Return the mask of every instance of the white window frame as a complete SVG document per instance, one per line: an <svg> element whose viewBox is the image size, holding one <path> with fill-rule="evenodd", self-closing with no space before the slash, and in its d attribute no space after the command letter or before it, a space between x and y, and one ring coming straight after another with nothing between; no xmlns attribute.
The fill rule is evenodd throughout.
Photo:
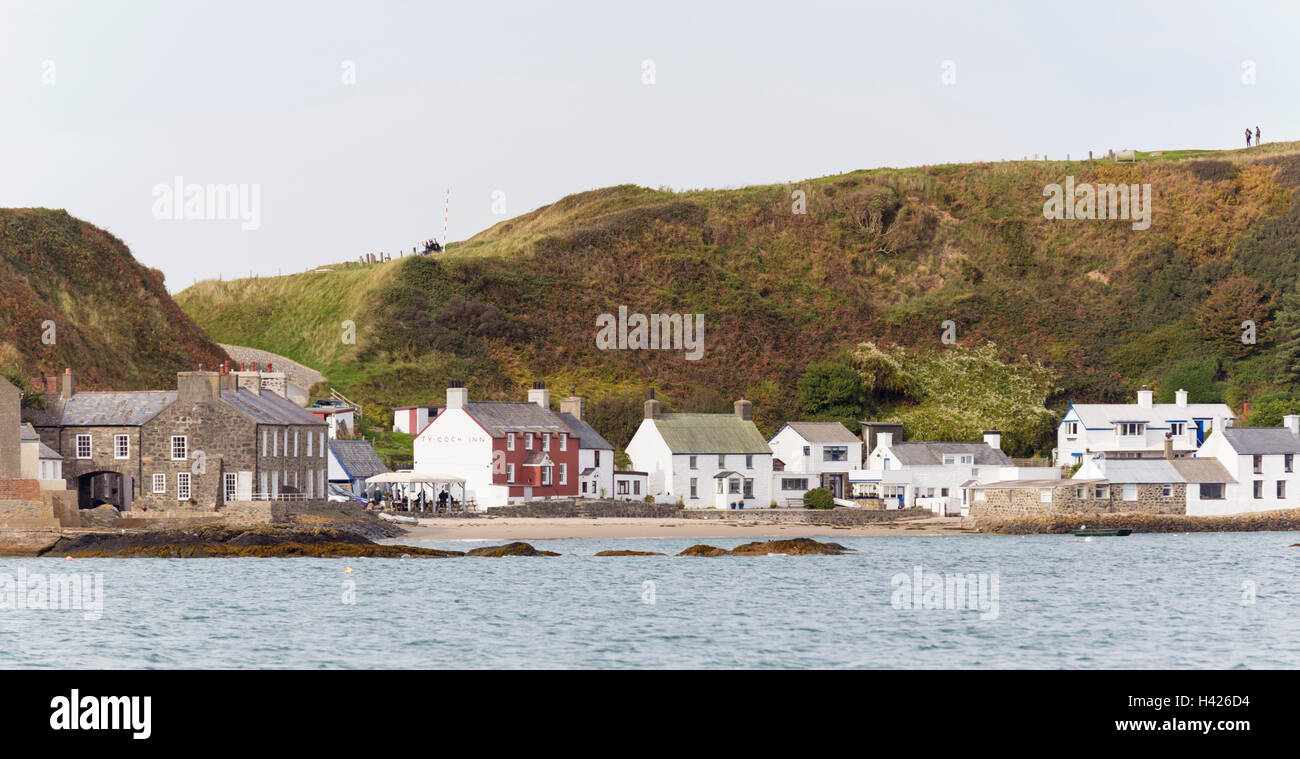
<svg viewBox="0 0 1300 759"><path fill-rule="evenodd" d="M126 434L116 434L114 437L114 458L118 460L130 459L130 436ZM123 444L125 444L125 453L122 452Z"/></svg>
<svg viewBox="0 0 1300 759"><path fill-rule="evenodd" d="M1078 435L1078 421L1070 421L1064 423L1064 431L1067 437L1074 437Z"/></svg>
<svg viewBox="0 0 1300 759"><path fill-rule="evenodd" d="M567 485L567 463L559 463L559 485Z"/></svg>
<svg viewBox="0 0 1300 759"><path fill-rule="evenodd" d="M567 451L567 444L568 434L559 434L560 448L561 452Z"/></svg>
<svg viewBox="0 0 1300 759"><path fill-rule="evenodd" d="M525 450L533 451L533 433L529 432L530 433L525 433Z"/></svg>
<svg viewBox="0 0 1300 759"><path fill-rule="evenodd" d="M81 460L85 460L93 458L93 439L91 434L77 434L75 440L75 454L77 459ZM83 456L82 452L82 443L84 439L86 452Z"/></svg>
<svg viewBox="0 0 1300 759"><path fill-rule="evenodd" d="M553 478L552 467L548 466L543 466L541 469L541 486L551 486L553 483Z"/></svg>
<svg viewBox="0 0 1300 759"><path fill-rule="evenodd" d="M172 435L170 439L171 446L170 453L172 461L184 461L188 459L188 443L187 436L183 435ZM180 440L182 455L177 457L177 441Z"/></svg>
<svg viewBox="0 0 1300 759"><path fill-rule="evenodd" d="M541 433L542 443L542 450L546 452L550 451L551 445L550 447L551 434L546 432Z"/></svg>
<svg viewBox="0 0 1300 759"><path fill-rule="evenodd" d="M507 463L507 483L515 483L515 463Z"/></svg>
<svg viewBox="0 0 1300 759"><path fill-rule="evenodd" d="M515 451L515 432L507 432L507 441L507 451Z"/></svg>
<svg viewBox="0 0 1300 759"><path fill-rule="evenodd" d="M177 484L177 500L182 501L189 500L192 496L192 477L190 472L176 472Z"/></svg>
<svg viewBox="0 0 1300 759"><path fill-rule="evenodd" d="M238 489L238 481L237 474L232 472L224 473L224 502L236 501Z"/></svg>
<svg viewBox="0 0 1300 759"><path fill-rule="evenodd" d="M152 493L157 494L165 494L167 491L167 475L164 473L155 473L152 477Z"/></svg>

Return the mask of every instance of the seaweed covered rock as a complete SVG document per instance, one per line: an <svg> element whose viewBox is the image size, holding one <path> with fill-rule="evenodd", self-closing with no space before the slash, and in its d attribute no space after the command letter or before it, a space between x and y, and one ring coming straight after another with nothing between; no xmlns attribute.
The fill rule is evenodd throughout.
<svg viewBox="0 0 1300 759"><path fill-rule="evenodd" d="M598 557L631 556L665 556L665 554L657 552L640 551L634 550L609 550L598 552L594 555Z"/></svg>
<svg viewBox="0 0 1300 759"><path fill-rule="evenodd" d="M513 542L505 545L482 547L474 549L466 553L467 556L490 557L529 556L559 556L560 554L554 552L539 550L524 542Z"/></svg>
<svg viewBox="0 0 1300 759"><path fill-rule="evenodd" d="M726 555L728 552L724 549L701 544L697 544L689 547L680 552L677 556L699 556L710 557Z"/></svg>
<svg viewBox="0 0 1300 759"><path fill-rule="evenodd" d="M824 543L806 538L754 542L741 545L730 551L712 546L704 545L695 545L682 551L678 556L702 556L706 557L727 556L763 556L775 554L794 555L841 555L854 550L837 543Z"/></svg>
<svg viewBox="0 0 1300 759"><path fill-rule="evenodd" d="M360 557L391 558L411 557L434 558L462 556L462 552L393 545L381 545L348 530L332 528L305 528L268 525L244 528L222 525L204 525L180 529L83 534L70 538L62 538L41 555L45 556L194 558L201 557L291 557L304 556L326 558Z"/></svg>

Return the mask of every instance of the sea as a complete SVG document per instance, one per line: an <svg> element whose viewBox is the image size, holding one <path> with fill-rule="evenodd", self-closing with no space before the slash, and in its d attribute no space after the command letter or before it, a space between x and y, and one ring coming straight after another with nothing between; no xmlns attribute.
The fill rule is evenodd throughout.
<svg viewBox="0 0 1300 759"><path fill-rule="evenodd" d="M839 538L853 553L838 556L676 557L672 555L699 541L728 549L751 539L656 538L534 541L562 557L415 559L88 559L0 558L0 667L11 668L927 668L1093 669L1098 668L1300 668L1300 533L1141 534L1083 539L1068 535ZM435 541L417 545L462 550L503 541ZM668 556L595 557L599 550L660 551Z"/></svg>

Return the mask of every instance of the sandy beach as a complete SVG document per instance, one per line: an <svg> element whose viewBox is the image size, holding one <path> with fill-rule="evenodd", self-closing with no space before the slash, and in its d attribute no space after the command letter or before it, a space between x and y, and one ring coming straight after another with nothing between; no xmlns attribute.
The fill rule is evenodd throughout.
<svg viewBox="0 0 1300 759"><path fill-rule="evenodd" d="M675 537L700 538L810 537L881 536L937 536L978 534L961 527L959 518L929 518L856 526L839 526L669 518L525 518L423 519L418 526L403 526L408 532L394 542L453 540L479 540L526 541L558 539L605 538L610 539Z"/></svg>

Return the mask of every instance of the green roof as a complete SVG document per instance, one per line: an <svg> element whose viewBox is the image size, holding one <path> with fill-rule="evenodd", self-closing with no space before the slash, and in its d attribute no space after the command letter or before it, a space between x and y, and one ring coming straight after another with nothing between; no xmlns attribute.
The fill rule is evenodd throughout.
<svg viewBox="0 0 1300 759"><path fill-rule="evenodd" d="M743 420L732 414L688 413L662 414L654 423L671 451L675 454L719 454L723 453L772 454L771 449L753 422Z"/></svg>

